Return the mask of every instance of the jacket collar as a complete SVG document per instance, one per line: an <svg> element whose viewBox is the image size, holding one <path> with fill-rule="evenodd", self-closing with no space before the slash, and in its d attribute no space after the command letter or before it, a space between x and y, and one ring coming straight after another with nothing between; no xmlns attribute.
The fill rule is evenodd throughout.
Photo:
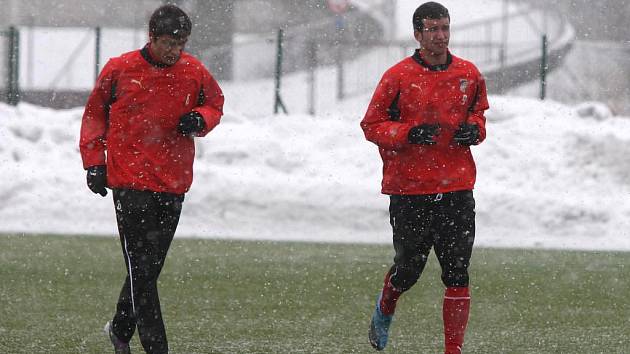
<svg viewBox="0 0 630 354"><path fill-rule="evenodd" d="M148 42L140 51L141 54L144 59L150 64L156 67L161 68L165 68L171 66L160 62L154 59L151 54L149 47L149 46Z"/></svg>
<svg viewBox="0 0 630 354"><path fill-rule="evenodd" d="M447 70L449 66L452 62L452 56L450 52L451 51L447 52L447 60L445 64L433 65L431 65L425 61L424 60L420 54L420 50L416 49L412 57L414 61L432 71L443 71Z"/></svg>

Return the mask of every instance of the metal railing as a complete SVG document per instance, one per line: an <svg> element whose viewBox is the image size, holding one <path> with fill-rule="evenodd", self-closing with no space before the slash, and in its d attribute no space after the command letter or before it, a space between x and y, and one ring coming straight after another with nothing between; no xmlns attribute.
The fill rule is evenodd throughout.
<svg viewBox="0 0 630 354"><path fill-rule="evenodd" d="M0 69L3 77L6 78L2 83L2 87L6 102L12 105L16 105L19 101L19 84L18 80L19 76L19 31L14 27L9 27L8 30L0 31L0 52L5 60L5 64Z"/></svg>
<svg viewBox="0 0 630 354"><path fill-rule="evenodd" d="M3 100L11 104L16 104L22 99L39 104L60 108L64 108L82 105L98 74L103 60L140 47L146 42L146 31L133 29L70 27L44 27L24 26L9 28L0 32L0 55L4 60L0 67L1 81L0 88Z"/></svg>
<svg viewBox="0 0 630 354"><path fill-rule="evenodd" d="M233 76L237 81L266 78L301 71L311 78L296 85L291 83L293 91L300 90L309 98L308 108L298 108L297 112L315 113L316 101L328 102L371 92L386 69L412 53L418 44L412 40L402 41L384 41L387 32L371 23L365 28L365 21L348 24L342 31L335 32L336 23L329 18L322 18L317 21L284 30L284 43L279 47L276 33L249 35L238 34L230 46L209 48L199 56L208 64L215 55L231 51ZM145 30L141 29L22 27L1 32L0 54L7 60L1 68L6 101L14 103L21 97L28 98L36 93L48 98L39 103L57 107L81 105L92 87L101 65L106 59L141 47L147 40ZM513 84L515 79L493 73L541 58L540 39L544 34L548 37L550 53L554 51L554 43L561 42L566 26L561 17L530 8L522 8L504 15L453 26L450 49L454 54L473 61L489 79L489 87L502 87ZM61 92L76 94L76 99L62 105L51 101L60 100ZM293 113L293 103L285 100L283 104ZM518 80L533 79L519 74ZM540 71L527 69L535 76ZM278 57L283 60L278 71ZM349 14L346 21L353 21Z"/></svg>
<svg viewBox="0 0 630 354"><path fill-rule="evenodd" d="M562 36L566 36L567 25L558 14L552 14L531 8L523 8L501 16L497 16L452 27L450 49L453 54L471 61L485 74L506 70L521 63L540 59L542 55L541 48L541 37L546 36L552 50L553 45L568 40ZM345 96L351 96L372 91L383 72L393 64L412 54L413 50L418 47L418 43L410 39L406 41L383 41L371 44L371 49L354 60L344 63L346 76L344 83ZM511 82L491 83L493 87L502 89ZM535 69L529 77L523 77L523 80L534 80L539 71Z"/></svg>

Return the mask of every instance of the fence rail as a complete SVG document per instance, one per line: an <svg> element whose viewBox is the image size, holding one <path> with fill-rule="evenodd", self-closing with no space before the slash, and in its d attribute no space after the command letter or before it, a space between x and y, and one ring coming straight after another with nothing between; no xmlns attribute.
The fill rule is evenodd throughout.
<svg viewBox="0 0 630 354"><path fill-rule="evenodd" d="M542 56L540 41L542 36L546 35L550 44L561 42L565 33L567 25L559 14L555 14L532 8L525 8L509 13L505 16L497 16L452 27L450 49L454 54L472 61L485 73L496 72L523 62L537 59ZM410 55L417 46L417 42L410 41L381 41L372 44L370 51L358 56L355 60L344 63L346 76L346 97L372 91L381 75L386 69L406 56ZM507 82L493 85L492 87L503 87L511 83ZM539 71L535 71L529 77L524 79L533 79ZM510 35L505 36L506 32Z"/></svg>
<svg viewBox="0 0 630 354"><path fill-rule="evenodd" d="M308 104L297 109L298 112L314 113L321 104L312 101L328 102L371 92L384 71L396 62L411 54L418 44L413 41L384 41L385 31L375 27L374 23L357 21L355 17L347 16L345 24L326 17L313 23L285 29L283 45L278 45L276 33L249 35L237 34L230 46L210 48L198 55L207 62L219 53L231 50L233 78L238 81L273 77L278 66L276 59L280 57L283 61L279 75L285 75L290 72L305 72L307 76L303 83L292 87L292 91L301 90L308 98ZM6 92L5 99L13 104L19 99L18 88L23 92L22 97L45 96L46 91L60 101L59 92L70 92L75 96L70 104L78 104L92 87L100 64L109 58L140 47L148 40L144 29L25 27L0 31L0 55L6 59L0 70L3 78L0 89ZM561 38L564 25L559 16L528 8L512 12L503 17L499 16L453 27L450 48L454 54L471 60L485 73L514 65L524 60L540 57L540 38L546 34L551 47ZM333 75L334 79L316 78L320 75ZM284 100L284 106L293 107L294 103ZM56 106L46 101L37 103Z"/></svg>

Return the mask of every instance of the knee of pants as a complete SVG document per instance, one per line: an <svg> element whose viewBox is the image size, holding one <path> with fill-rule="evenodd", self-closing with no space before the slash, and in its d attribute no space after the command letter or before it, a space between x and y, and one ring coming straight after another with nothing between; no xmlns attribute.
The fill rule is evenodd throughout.
<svg viewBox="0 0 630 354"><path fill-rule="evenodd" d="M404 292L410 289L418 280L424 268L425 263L411 263L407 264L401 264L395 265L392 273L391 282L394 287L399 290Z"/></svg>
<svg viewBox="0 0 630 354"><path fill-rule="evenodd" d="M469 284L469 277L468 273L467 268L452 268L442 272L441 278L443 283L446 287L467 287Z"/></svg>
<svg viewBox="0 0 630 354"><path fill-rule="evenodd" d="M156 281L160 273L163 266L164 260L160 255L153 253L138 255L132 262L132 273L135 280L141 280L149 282L152 281Z"/></svg>

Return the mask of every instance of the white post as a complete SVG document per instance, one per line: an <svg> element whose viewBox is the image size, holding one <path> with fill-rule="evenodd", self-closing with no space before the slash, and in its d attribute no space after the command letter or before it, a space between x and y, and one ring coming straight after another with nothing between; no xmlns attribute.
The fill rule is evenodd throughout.
<svg viewBox="0 0 630 354"><path fill-rule="evenodd" d="M502 34L502 38L501 57L500 64L502 68L506 65L508 52L508 40L509 18L509 3L508 5L509 0L503 0L502 17L502 28L503 26Z"/></svg>

